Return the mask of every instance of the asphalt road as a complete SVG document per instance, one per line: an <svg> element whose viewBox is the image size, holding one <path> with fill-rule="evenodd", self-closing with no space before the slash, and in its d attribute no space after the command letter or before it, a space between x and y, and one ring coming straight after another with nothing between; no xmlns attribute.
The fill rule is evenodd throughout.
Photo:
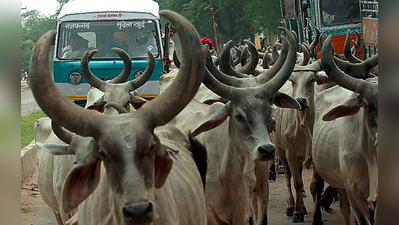
<svg viewBox="0 0 399 225"><path fill-rule="evenodd" d="M40 108L37 104L34 98L30 88L21 88L21 118L24 117L29 114L36 111Z"/></svg>

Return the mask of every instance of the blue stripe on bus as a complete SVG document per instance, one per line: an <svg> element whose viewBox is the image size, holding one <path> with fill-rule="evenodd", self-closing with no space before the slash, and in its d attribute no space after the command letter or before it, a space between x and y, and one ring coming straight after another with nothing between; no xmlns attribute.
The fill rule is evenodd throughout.
<svg viewBox="0 0 399 225"><path fill-rule="evenodd" d="M104 61L94 60L89 63L89 66L93 74L100 79L112 79L118 75L122 71L123 67L123 61L119 60L114 60ZM76 72L80 72L80 61L54 61L54 83L70 83L70 78L71 73ZM136 60L132 62L132 71L128 79L128 80L132 80L134 75L137 71L144 71L148 62L149 61L144 60L136 61ZM159 80L162 74L163 66L161 59L155 59L155 68L150 80ZM84 78L82 83L87 83Z"/></svg>

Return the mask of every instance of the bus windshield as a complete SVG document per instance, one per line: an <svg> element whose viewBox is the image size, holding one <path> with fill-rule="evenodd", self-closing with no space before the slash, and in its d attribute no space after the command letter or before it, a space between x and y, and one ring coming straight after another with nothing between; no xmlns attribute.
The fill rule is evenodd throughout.
<svg viewBox="0 0 399 225"><path fill-rule="evenodd" d="M152 20L138 20L118 21L114 20L112 21L74 21L62 22L59 27L59 31L57 50L57 58L61 60L66 59L80 59L84 52L88 50L95 49L99 51L94 55L93 59L100 58L120 58L117 54L110 49L113 47L123 48L132 58L148 58L147 51L148 49L155 57L159 57L159 47L156 23Z"/></svg>
<svg viewBox="0 0 399 225"><path fill-rule="evenodd" d="M360 13L359 2L356 0L320 0L321 11L322 15L322 21L324 25L329 26L343 24L356 23L360 23Z"/></svg>

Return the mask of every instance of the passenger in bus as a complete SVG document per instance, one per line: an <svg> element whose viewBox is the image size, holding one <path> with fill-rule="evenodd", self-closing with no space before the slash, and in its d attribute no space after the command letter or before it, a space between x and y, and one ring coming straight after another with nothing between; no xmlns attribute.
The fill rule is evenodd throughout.
<svg viewBox="0 0 399 225"><path fill-rule="evenodd" d="M76 33L71 33L70 37L69 44L68 46L64 47L63 51L62 58L65 59L82 56L85 51L87 51L88 47L88 40L85 39Z"/></svg>
<svg viewBox="0 0 399 225"><path fill-rule="evenodd" d="M114 36L114 32L113 31L109 31L105 33L105 36L106 42L100 49L99 47L99 51L103 51L106 57L107 56L115 56L115 54L111 49L111 48L116 47L121 48L121 44L120 43Z"/></svg>
<svg viewBox="0 0 399 225"><path fill-rule="evenodd" d="M70 44L63 48L62 53L62 57L63 59L72 58L73 56L77 56L77 55L79 48L79 40L77 39L82 38L76 33L72 33L71 32L70 37L68 44L69 43Z"/></svg>

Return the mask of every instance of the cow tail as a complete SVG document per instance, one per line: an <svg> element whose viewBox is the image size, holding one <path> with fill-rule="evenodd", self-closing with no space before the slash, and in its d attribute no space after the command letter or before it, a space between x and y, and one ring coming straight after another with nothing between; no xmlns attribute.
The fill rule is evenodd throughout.
<svg viewBox="0 0 399 225"><path fill-rule="evenodd" d="M188 136L189 136L189 140L190 146L189 148L191 152L191 154L195 162L200 174L203 185L204 190L205 190L206 176L208 163L207 152L205 146L192 136L191 131Z"/></svg>
<svg viewBox="0 0 399 225"><path fill-rule="evenodd" d="M329 207L331 206L333 202L335 202L339 200L338 196L338 192L337 189L331 186L328 186L324 191L321 196L320 203L324 210L328 213L334 213L334 210L331 208Z"/></svg>

